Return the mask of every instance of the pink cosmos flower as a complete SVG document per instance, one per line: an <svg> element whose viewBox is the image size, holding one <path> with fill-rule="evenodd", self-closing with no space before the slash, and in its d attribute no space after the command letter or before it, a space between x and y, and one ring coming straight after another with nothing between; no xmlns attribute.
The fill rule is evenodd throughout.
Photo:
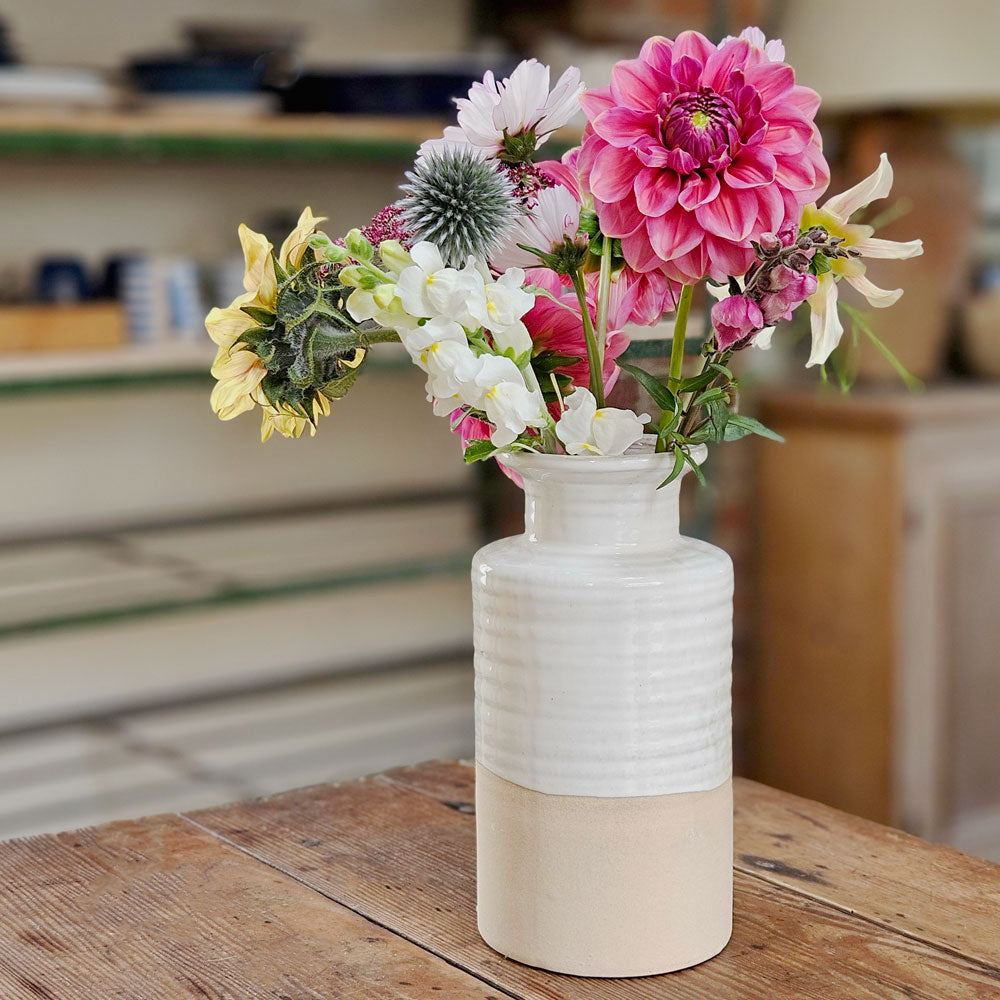
<svg viewBox="0 0 1000 1000"><path fill-rule="evenodd" d="M661 270L678 281L692 283L706 276L718 281L744 273L755 257L750 242L763 232L776 232L798 222L802 208L827 186L829 175L814 117L820 100L814 91L795 84L793 69L745 38L727 40L717 47L700 34L689 30L673 41L659 36L646 41L637 59L620 62L613 68L610 87L585 92L581 101L593 129L579 156L604 234L621 238L626 262L640 273Z"/></svg>

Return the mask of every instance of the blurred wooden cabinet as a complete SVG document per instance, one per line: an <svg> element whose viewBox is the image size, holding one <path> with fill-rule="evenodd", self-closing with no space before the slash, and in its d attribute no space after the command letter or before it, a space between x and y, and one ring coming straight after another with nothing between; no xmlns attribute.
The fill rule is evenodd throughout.
<svg viewBox="0 0 1000 1000"><path fill-rule="evenodd" d="M882 390L846 396L774 395L764 405L764 420L787 438L785 447L761 447L758 491L760 598L751 755L754 776L763 781L1000 860L1000 386L933 390L918 396Z"/></svg>

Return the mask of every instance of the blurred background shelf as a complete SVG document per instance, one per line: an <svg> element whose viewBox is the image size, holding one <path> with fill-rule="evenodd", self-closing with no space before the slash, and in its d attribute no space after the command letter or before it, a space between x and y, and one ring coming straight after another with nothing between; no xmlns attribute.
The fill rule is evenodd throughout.
<svg viewBox="0 0 1000 1000"><path fill-rule="evenodd" d="M209 114L179 115L164 113L127 112L43 113L0 108L0 157L73 157L99 159L196 160L326 162L333 160L406 160L424 140L439 137L448 120L435 117L332 115L281 115L246 118ZM557 157L578 139L579 132L568 130L549 141L553 157Z"/></svg>
<svg viewBox="0 0 1000 1000"><path fill-rule="evenodd" d="M113 348L60 352L36 352L16 354L0 354L0 397L69 392L96 392L105 390L184 385L210 386L212 382L209 370L217 350L207 337L202 342L165 342L161 344L131 345ZM411 363L399 345L380 345L367 364L383 370L408 369Z"/></svg>

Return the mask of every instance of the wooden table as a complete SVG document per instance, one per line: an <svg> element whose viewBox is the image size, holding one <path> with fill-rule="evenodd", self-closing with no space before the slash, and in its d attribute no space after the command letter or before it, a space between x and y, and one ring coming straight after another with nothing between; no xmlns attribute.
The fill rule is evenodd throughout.
<svg viewBox="0 0 1000 1000"><path fill-rule="evenodd" d="M336 786L317 786L268 799L183 815L170 815L0 844L0 999L14 1000L170 1000L178 998L269 1000L524 998L743 1000L1000 997L1000 867L752 782L736 783L735 936L721 956L697 968L666 976L627 980L591 980L547 974L504 959L479 940L475 926L473 770L459 763L429 763Z"/></svg>

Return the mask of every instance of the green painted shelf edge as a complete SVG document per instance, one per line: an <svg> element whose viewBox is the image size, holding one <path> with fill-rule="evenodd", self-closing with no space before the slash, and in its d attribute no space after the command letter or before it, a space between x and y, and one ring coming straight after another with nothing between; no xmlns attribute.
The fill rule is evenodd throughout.
<svg viewBox="0 0 1000 1000"><path fill-rule="evenodd" d="M97 159L269 161L393 160L413 157L417 146L409 140L285 137L221 136L153 134L135 136L100 132L87 133L18 130L0 133L0 157L29 158L47 158L70 157Z"/></svg>
<svg viewBox="0 0 1000 1000"><path fill-rule="evenodd" d="M0 158L62 158L179 161L221 161L252 164L263 162L287 162L318 163L343 161L406 161L414 157L418 144L412 137L394 137L391 133L391 123L387 122L385 137L247 135L164 133L129 134L97 128L91 131L38 128L0 129ZM570 147L566 142L553 141L545 150L546 157L557 158Z"/></svg>
<svg viewBox="0 0 1000 1000"><path fill-rule="evenodd" d="M204 611L272 600L286 599L386 583L401 583L439 576L465 576L469 573L472 551L388 565L367 566L334 574L287 581L264 586L230 585L206 595L125 605L94 611L39 618L0 627L0 641L76 628L100 626L175 613Z"/></svg>

